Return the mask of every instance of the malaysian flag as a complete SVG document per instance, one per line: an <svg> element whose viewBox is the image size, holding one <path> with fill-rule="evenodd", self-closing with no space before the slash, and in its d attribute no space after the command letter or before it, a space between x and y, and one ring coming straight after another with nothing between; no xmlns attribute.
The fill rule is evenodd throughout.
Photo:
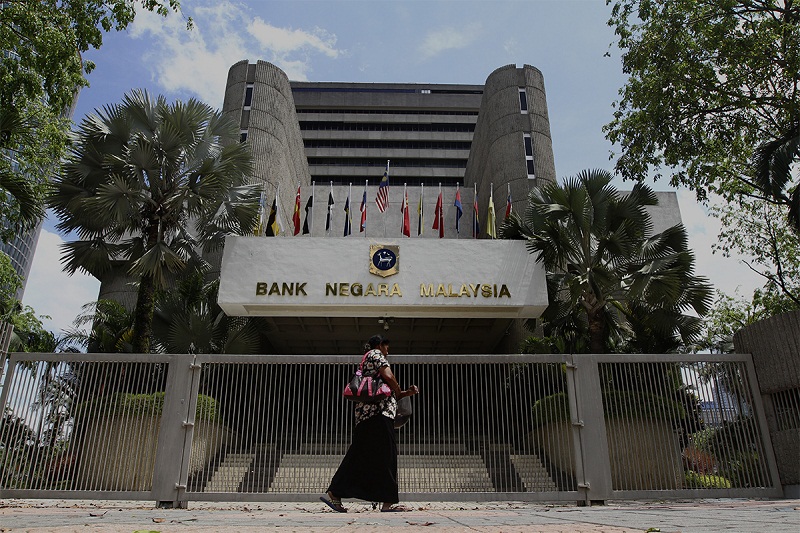
<svg viewBox="0 0 800 533"><path fill-rule="evenodd" d="M382 178L380 182L376 198L376 204L381 213L385 212L388 207L389 201L388 202L389 188L389 161L387 161L386 169Z"/></svg>

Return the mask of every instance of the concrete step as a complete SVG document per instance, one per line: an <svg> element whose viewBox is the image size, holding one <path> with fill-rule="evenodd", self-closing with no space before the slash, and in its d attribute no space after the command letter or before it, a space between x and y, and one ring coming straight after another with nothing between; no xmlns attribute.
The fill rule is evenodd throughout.
<svg viewBox="0 0 800 533"><path fill-rule="evenodd" d="M510 455L511 461L517 474L525 486L526 492L555 492L559 490L544 466L538 456L533 455Z"/></svg>
<svg viewBox="0 0 800 533"><path fill-rule="evenodd" d="M242 481L250 469L256 454L231 453L226 455L215 471L208 483L204 487L203 492L237 492Z"/></svg>

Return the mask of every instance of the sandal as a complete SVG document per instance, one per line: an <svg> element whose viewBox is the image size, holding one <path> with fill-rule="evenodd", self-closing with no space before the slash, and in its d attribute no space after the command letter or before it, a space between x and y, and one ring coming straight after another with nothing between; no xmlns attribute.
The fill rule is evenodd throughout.
<svg viewBox="0 0 800 533"><path fill-rule="evenodd" d="M327 497L321 496L319 499L329 507L333 510L340 513L346 513L347 509L342 505L341 499L335 499L330 493L326 493Z"/></svg>
<svg viewBox="0 0 800 533"><path fill-rule="evenodd" d="M395 505L385 508L381 508L381 512L411 512L412 510L411 508L403 506L404 505Z"/></svg>

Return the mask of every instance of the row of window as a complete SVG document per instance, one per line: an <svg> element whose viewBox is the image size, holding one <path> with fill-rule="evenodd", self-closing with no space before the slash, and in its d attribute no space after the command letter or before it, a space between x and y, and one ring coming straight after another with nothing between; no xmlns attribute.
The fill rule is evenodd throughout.
<svg viewBox="0 0 800 533"><path fill-rule="evenodd" d="M392 159L391 164L392 168L466 168L467 159ZM362 167L385 167L386 163L386 159L352 158L335 158L309 157L308 162L309 166L339 166Z"/></svg>
<svg viewBox="0 0 800 533"><path fill-rule="evenodd" d="M306 113L345 114L365 114L396 115L436 115L459 116L477 116L479 111L459 111L434 109L416 110L410 110L404 109L400 110L386 109L345 109L341 108L335 109L327 108L323 109L309 108L296 108L298 114Z"/></svg>
<svg viewBox="0 0 800 533"><path fill-rule="evenodd" d="M413 94L417 93L424 94L448 94L471 95L482 95L484 90L464 89L425 89L403 88L383 88L361 87L292 87L292 92L307 92L311 93L315 92L328 93L382 93L405 94Z"/></svg>
<svg viewBox="0 0 800 533"><path fill-rule="evenodd" d="M442 141L438 142L420 141L379 141L357 140L310 140L306 139L304 143L305 148L341 148L364 149L422 149L445 150L464 150L469 151L471 147L471 142L450 142Z"/></svg>
<svg viewBox="0 0 800 533"><path fill-rule="evenodd" d="M431 186L440 184L445 185L463 185L463 177L432 177L410 176L390 176L390 184L394 186L401 183L411 186L418 186L422 184ZM360 184L366 181L359 177L335 177L316 175L312 174L311 179L318 184L322 183L324 184L331 183L334 185L341 185ZM366 180L368 184L377 185L381 179L380 175Z"/></svg>
<svg viewBox="0 0 800 533"><path fill-rule="evenodd" d="M439 123L419 124L355 123L350 123L338 121L300 121L300 130L305 131L387 131L412 132L443 132L466 133L474 133L475 124L443 124Z"/></svg>

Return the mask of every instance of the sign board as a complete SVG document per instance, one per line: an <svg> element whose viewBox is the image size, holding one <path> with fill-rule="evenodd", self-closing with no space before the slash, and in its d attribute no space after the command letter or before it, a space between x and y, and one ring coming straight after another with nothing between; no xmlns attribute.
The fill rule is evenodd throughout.
<svg viewBox="0 0 800 533"><path fill-rule="evenodd" d="M334 316L453 317L488 317L533 318L539 316L548 305L544 270L527 251L523 241L498 240L333 238L227 237L224 250L218 303L229 316Z"/></svg>

